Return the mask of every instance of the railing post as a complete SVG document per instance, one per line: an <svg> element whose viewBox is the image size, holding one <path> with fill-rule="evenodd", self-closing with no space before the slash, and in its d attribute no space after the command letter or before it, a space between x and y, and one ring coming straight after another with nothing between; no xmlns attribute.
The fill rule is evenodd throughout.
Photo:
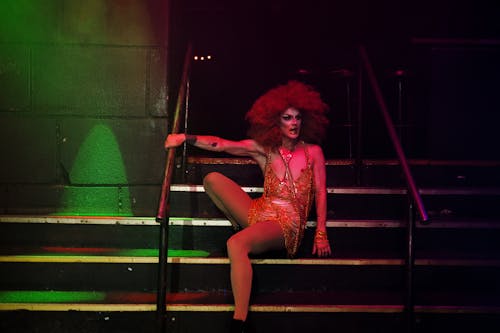
<svg viewBox="0 0 500 333"><path fill-rule="evenodd" d="M353 73L347 70L344 76L345 81L346 95L347 122L348 130L348 153L349 159L353 159L353 127L352 104L351 87L352 81L352 77Z"/></svg>
<svg viewBox="0 0 500 333"><path fill-rule="evenodd" d="M406 179L409 191L420 215L422 221L428 221L428 216L421 197L416 186L414 179L411 173L409 165L394 126L380 88L376 78L372 67L365 49L363 46L360 46L360 55L362 63L366 70L368 79L374 92L375 98L378 104L389 135L389 137L392 142L400 163Z"/></svg>
<svg viewBox="0 0 500 333"><path fill-rule="evenodd" d="M414 243L415 219L415 210L413 200L409 195L408 219L407 232L407 247L406 270L406 299L405 310L407 323L407 327L408 333L413 333L414 331L415 320L414 319L414 295L413 291L414 269L414 262L415 258L414 251L415 247Z"/></svg>
<svg viewBox="0 0 500 333"><path fill-rule="evenodd" d="M384 99L364 46L360 46L360 54L362 65L364 65L369 82L375 95L375 98L379 106L390 137L404 173L408 187L408 200L409 202L407 236L406 280L406 292L405 313L407 317L407 331L411 333L415 330L414 311L414 297L413 293L414 263L415 258L414 251L415 246L414 244L415 219L416 208L422 221L428 221L428 216L421 197L412 175L406 158L392 120L390 116Z"/></svg>
<svg viewBox="0 0 500 333"><path fill-rule="evenodd" d="M403 125L408 125L403 123L403 82L404 70L398 70L395 72L397 95L397 130L399 139L403 146L403 138L404 132L407 136L408 127ZM403 126L405 127L405 131L403 131Z"/></svg>
<svg viewBox="0 0 500 333"><path fill-rule="evenodd" d="M164 332L166 325L166 301L167 279L168 240L168 229L170 210L170 187L175 161L175 147L168 150L164 175L158 207L156 218L156 222L160 223L159 261L157 287L157 318L159 321L159 332ZM188 46L185 56L181 82L179 89L175 110L172 123L172 129L171 133L178 133L180 125L180 115L182 106L185 102L188 79L192 56L192 46L190 42Z"/></svg>
<svg viewBox="0 0 500 333"><path fill-rule="evenodd" d="M186 84L186 91L184 113L184 133L188 134L189 132L188 126L189 124L189 114L190 92L190 78L188 77ZM188 172L187 167L187 151L188 147L187 142L184 142L183 146L182 157L181 167L182 179L185 184L187 181L187 176Z"/></svg>
<svg viewBox="0 0 500 333"><path fill-rule="evenodd" d="M158 278L157 303L157 319L159 322L158 332L163 333L166 329L166 299L167 281L166 277L167 275L168 243L168 228L169 218L168 214L165 218L160 221L159 255ZM169 211L169 203L167 203L167 211Z"/></svg>
<svg viewBox="0 0 500 333"><path fill-rule="evenodd" d="M357 75L357 111L356 128L357 132L356 146L355 161L356 181L356 185L361 185L362 171L362 154L363 146L362 133L363 111L363 66L362 59L359 60Z"/></svg>

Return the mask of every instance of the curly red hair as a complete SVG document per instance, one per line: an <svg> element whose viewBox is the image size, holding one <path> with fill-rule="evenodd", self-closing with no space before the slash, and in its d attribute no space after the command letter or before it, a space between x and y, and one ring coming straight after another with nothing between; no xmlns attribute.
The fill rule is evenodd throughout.
<svg viewBox="0 0 500 333"><path fill-rule="evenodd" d="M248 133L249 136L263 146L274 147L281 144L281 132L279 126L280 115L287 109L291 107L295 108L301 112L302 118L302 124L299 139L306 142L319 143L324 137L328 123L328 120L325 114L329 107L322 100L319 93L310 86L297 81L289 81L287 84L278 86L270 90L256 100L252 107L247 113L245 118L249 122L250 126Z"/></svg>

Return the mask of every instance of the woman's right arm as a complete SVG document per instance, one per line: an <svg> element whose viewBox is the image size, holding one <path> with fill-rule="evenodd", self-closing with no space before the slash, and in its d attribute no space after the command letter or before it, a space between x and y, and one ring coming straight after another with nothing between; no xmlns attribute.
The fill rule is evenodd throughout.
<svg viewBox="0 0 500 333"><path fill-rule="evenodd" d="M233 155L242 156L249 156L255 158L260 155L264 155L265 153L263 148L253 140L250 139L238 141L227 140L216 136L196 135L187 135L182 133L180 134L171 134L167 136L165 143L165 149L173 148L181 145L186 141L187 143L199 148L206 150L220 152L225 152Z"/></svg>

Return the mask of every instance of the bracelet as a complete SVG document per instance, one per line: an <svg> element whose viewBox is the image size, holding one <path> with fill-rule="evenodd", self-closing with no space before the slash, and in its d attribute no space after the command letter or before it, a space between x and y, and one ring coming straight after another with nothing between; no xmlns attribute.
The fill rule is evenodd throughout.
<svg viewBox="0 0 500 333"><path fill-rule="evenodd" d="M189 134L185 134L185 139L186 143L191 144L189 145L193 145L195 144L197 140L197 136L195 135Z"/></svg>
<svg viewBox="0 0 500 333"><path fill-rule="evenodd" d="M328 239L326 231L316 231L314 239L314 242L317 243L326 241L327 243Z"/></svg>

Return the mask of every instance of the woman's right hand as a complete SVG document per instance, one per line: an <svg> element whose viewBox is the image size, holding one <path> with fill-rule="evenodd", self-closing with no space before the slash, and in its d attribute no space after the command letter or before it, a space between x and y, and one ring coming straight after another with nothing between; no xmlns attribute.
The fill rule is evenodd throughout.
<svg viewBox="0 0 500 333"><path fill-rule="evenodd" d="M164 145L165 149L174 148L179 146L184 143L185 139L185 134L181 133L182 134L169 134L166 139Z"/></svg>

